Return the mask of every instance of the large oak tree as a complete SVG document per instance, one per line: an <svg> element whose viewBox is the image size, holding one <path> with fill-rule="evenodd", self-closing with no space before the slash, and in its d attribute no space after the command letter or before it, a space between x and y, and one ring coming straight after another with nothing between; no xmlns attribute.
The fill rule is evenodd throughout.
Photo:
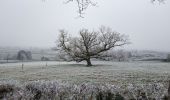
<svg viewBox="0 0 170 100"><path fill-rule="evenodd" d="M111 28L107 28L103 26L101 27L100 27L98 31L90 31L87 29L83 29L79 31L79 36L75 37L68 36L68 33L64 30L60 30L60 35L59 35L57 43L58 43L58 50L59 50L66 53L71 59L78 62L85 61L87 62L87 66L92 66L91 59L92 58L98 58L107 57L106 52L111 49L118 46L122 46L129 43L128 38L126 35L121 34L117 32L112 31L112 29Z"/></svg>

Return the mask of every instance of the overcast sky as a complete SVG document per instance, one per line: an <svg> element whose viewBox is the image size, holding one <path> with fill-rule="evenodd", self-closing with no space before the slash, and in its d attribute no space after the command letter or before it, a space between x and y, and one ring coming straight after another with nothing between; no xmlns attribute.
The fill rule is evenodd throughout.
<svg viewBox="0 0 170 100"><path fill-rule="evenodd" d="M55 47L55 41L57 38L58 30L63 28L67 30L72 34L76 35L78 30L82 28L96 29L102 25L109 26L114 30L123 34L129 35L129 36L132 43L124 48L133 49L166 51L170 51L170 0L166 0L165 4L161 4L157 3L153 4L148 0L97 0L99 6L95 7L89 7L85 12L84 18L78 18L77 7L75 3L63 4L64 0L48 0L44 2L40 0L0 0L0 46L9 46L16 47L14 46L23 47Z"/></svg>

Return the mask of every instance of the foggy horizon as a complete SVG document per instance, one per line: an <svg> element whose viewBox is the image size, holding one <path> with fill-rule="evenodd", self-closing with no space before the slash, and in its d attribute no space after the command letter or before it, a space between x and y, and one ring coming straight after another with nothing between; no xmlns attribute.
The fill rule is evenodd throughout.
<svg viewBox="0 0 170 100"><path fill-rule="evenodd" d="M59 33L58 30L61 29L65 29L74 36L76 36L79 30L83 28L86 28L90 30L97 30L102 25L109 27L118 32L122 34L129 35L129 37L131 44L125 46L124 49L133 50L146 50L161 51L170 52L170 48L168 47L168 43L170 43L170 28L169 30L170 22L170 11L169 13L170 5L170 1L166 0L164 4L162 2L161 4L157 3L152 4L149 0L138 1L134 0L116 0L112 1L106 0L105 1L99 0L98 1L97 7L90 7L85 11L84 18L78 18L77 8L76 4L72 2L68 4L64 4L64 0L56 1L58 0L50 0L44 2L40 0L29 0L25 1L19 0L1 0L0 3L0 47L18 47L31 48L29 47L48 48L54 47L56 46L55 42Z"/></svg>

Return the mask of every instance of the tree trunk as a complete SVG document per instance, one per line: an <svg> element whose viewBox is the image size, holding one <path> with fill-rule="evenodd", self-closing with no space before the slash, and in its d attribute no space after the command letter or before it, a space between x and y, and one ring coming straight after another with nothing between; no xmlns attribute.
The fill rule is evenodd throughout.
<svg viewBox="0 0 170 100"><path fill-rule="evenodd" d="M90 58L86 60L87 62L87 66L92 66Z"/></svg>

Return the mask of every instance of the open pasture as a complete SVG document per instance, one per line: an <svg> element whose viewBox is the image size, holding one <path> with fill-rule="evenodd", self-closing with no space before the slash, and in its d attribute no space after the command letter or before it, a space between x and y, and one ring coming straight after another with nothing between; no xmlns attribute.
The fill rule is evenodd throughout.
<svg viewBox="0 0 170 100"><path fill-rule="evenodd" d="M101 61L92 61L94 65L95 66L89 67L87 67L84 62L80 63L70 62L53 62L49 61L51 62L24 62L23 70L22 67L22 63L14 63L0 64L0 80L15 80L20 82L24 82L40 80L59 80L68 82L79 83L85 82L98 83L121 84L137 83L164 82L166 83L170 78L170 63L154 62L121 62Z"/></svg>

